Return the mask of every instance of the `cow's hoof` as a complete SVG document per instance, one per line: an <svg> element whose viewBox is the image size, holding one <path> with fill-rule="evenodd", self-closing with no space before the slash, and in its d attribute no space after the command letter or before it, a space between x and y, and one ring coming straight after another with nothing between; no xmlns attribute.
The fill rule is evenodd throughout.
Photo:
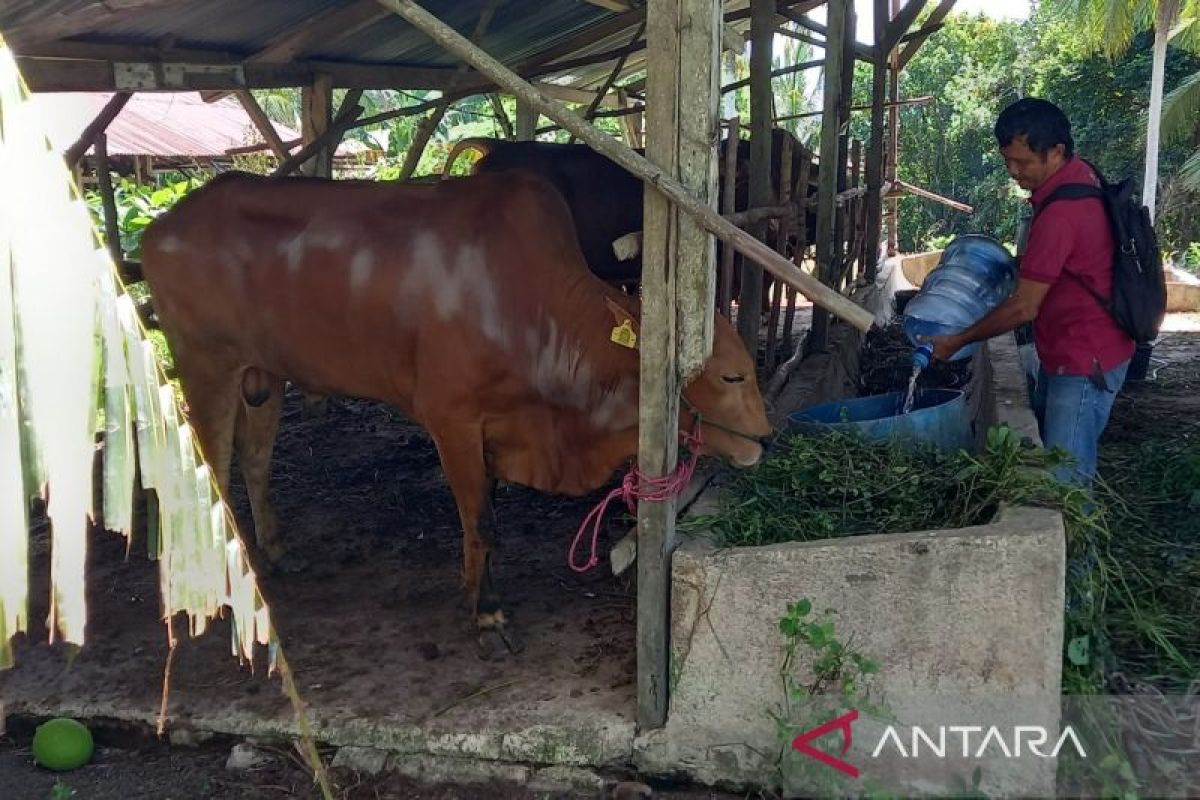
<svg viewBox="0 0 1200 800"><path fill-rule="evenodd" d="M483 660L493 660L503 658L509 655L516 655L524 650L524 643L516 632L515 628L508 623L502 610L490 613L479 614L477 618L478 632L478 655Z"/></svg>

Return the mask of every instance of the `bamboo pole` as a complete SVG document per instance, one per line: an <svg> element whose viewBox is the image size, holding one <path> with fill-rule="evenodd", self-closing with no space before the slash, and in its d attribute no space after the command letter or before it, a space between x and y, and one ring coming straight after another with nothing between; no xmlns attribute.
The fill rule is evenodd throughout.
<svg viewBox="0 0 1200 800"><path fill-rule="evenodd" d="M495 59L474 45L412 0L377 0L382 4L404 18L450 52L464 59L491 80L578 136L582 141L650 184L699 221L703 227L767 269L810 299L863 331L869 330L874 321L872 314L802 272L767 246L722 218L704 202L696 198L679 182L605 133L593 127L561 103L546 97Z"/></svg>
<svg viewBox="0 0 1200 800"><path fill-rule="evenodd" d="M452 102L452 93L469 69L467 62L460 62L446 89L427 117L420 122L407 150L399 175L399 180L407 180L412 177L429 142ZM485 0L471 39L474 44L481 45L500 0Z"/></svg>

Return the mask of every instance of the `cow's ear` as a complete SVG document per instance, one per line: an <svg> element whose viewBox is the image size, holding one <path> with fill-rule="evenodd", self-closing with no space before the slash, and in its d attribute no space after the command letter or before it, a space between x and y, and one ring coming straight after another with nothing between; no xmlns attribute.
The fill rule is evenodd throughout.
<svg viewBox="0 0 1200 800"><path fill-rule="evenodd" d="M621 325L628 323L636 333L640 327L639 322L635 315L612 299L606 296L604 299L616 325Z"/></svg>

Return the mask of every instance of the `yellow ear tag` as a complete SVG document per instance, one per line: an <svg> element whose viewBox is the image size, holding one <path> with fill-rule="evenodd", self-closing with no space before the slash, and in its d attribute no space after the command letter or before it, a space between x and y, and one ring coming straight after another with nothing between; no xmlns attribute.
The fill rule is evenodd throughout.
<svg viewBox="0 0 1200 800"><path fill-rule="evenodd" d="M613 328L610 339L614 342L624 347L631 349L636 349L637 345L637 334L633 331L631 320L626 320L620 325Z"/></svg>

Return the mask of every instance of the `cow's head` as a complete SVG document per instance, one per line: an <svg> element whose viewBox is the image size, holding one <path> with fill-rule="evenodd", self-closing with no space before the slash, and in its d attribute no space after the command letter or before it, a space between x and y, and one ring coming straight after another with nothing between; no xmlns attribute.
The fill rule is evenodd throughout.
<svg viewBox="0 0 1200 800"><path fill-rule="evenodd" d="M712 354L701 371L688 383L683 392L684 412L690 418L692 409L702 416L702 435L705 453L724 455L740 466L752 466L762 458L763 450L761 439L772 432L756 377L755 366L742 341L728 321L718 313L714 323Z"/></svg>
<svg viewBox="0 0 1200 800"><path fill-rule="evenodd" d="M757 382L754 363L740 338L727 320L718 313L715 317L712 354L702 369L684 388L680 412L681 428L690 430L698 413L702 417L701 434L703 443L702 454L724 456L740 466L752 466L761 459L763 451L761 440L772 432ZM635 333L640 335L636 310L632 314L621 305L609 300L609 308L618 324L632 326Z"/></svg>

